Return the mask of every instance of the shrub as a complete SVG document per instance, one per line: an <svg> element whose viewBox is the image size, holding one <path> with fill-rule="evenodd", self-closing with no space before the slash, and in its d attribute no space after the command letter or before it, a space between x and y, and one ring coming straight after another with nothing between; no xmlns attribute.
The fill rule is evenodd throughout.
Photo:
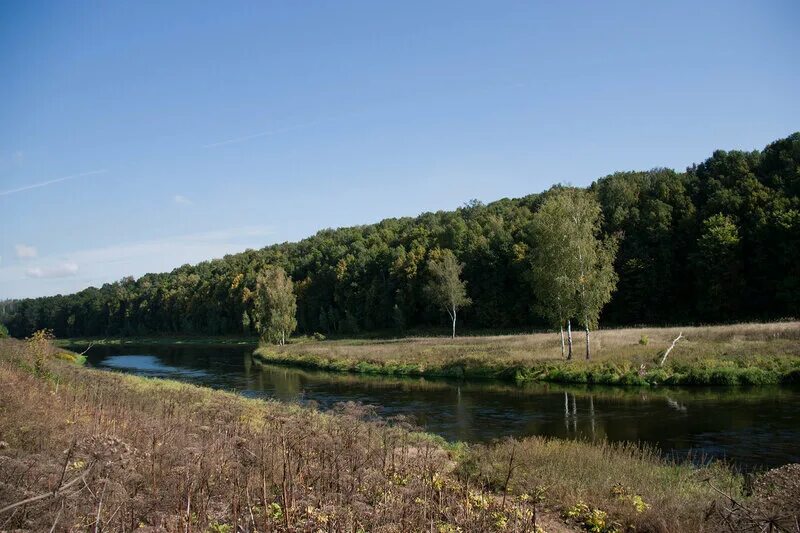
<svg viewBox="0 0 800 533"><path fill-rule="evenodd" d="M657 368L650 371L645 375L644 380L649 383L655 385L668 383L670 378L670 374L666 370L662 368Z"/></svg>
<svg viewBox="0 0 800 533"><path fill-rule="evenodd" d="M744 385L756 385L772 384L780 382L777 374L760 368L751 367L749 368L744 368L739 371L739 382Z"/></svg>
<svg viewBox="0 0 800 533"><path fill-rule="evenodd" d="M800 384L800 369L794 369L784 374L781 380L782 383L791 384Z"/></svg>
<svg viewBox="0 0 800 533"><path fill-rule="evenodd" d="M710 383L714 385L723 385L730 386L739 384L738 373L736 369L722 367L715 369L710 372Z"/></svg>

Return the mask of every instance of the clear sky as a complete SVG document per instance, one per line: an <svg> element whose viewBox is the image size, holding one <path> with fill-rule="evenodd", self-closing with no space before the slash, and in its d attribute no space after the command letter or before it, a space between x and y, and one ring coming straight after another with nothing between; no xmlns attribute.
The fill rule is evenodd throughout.
<svg viewBox="0 0 800 533"><path fill-rule="evenodd" d="M65 293L115 280L307 236L322 228L375 222L383 218L456 207L473 198L487 202L542 191L558 181L582 185L611 172L664 166L681 169L710 155L715 148L752 150L800 129L800 5L797 1L549 2L460 2L69 2L7 1L0 7L0 299Z"/></svg>

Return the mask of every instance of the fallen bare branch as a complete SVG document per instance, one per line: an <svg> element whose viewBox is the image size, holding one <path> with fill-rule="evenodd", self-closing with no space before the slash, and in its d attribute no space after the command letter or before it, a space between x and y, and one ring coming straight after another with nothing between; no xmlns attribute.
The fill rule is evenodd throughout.
<svg viewBox="0 0 800 533"><path fill-rule="evenodd" d="M682 331L677 338L676 336L671 345L665 352L659 364L659 366L663 366L669 354L674 348L677 342L682 338L683 338Z"/></svg>
<svg viewBox="0 0 800 533"><path fill-rule="evenodd" d="M88 346L84 351L79 353L78 355L84 355L95 345L95 341L90 341L89 345ZM101 342L99 343L105 342L106 339L104 339L100 341L97 342Z"/></svg>

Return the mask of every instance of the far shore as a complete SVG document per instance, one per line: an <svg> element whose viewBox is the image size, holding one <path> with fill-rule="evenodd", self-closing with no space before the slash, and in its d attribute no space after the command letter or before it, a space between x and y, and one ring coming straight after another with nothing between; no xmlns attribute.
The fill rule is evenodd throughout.
<svg viewBox="0 0 800 533"><path fill-rule="evenodd" d="M779 322L700 327L636 328L595 331L591 336L592 359L586 361L583 333L573 333L573 360L567 361L562 357L557 333L539 333L527 335L445 337L420 337L397 339L355 339L293 342L284 346L260 345L253 357L260 362L331 371L369 374L486 379L521 382L536 381L644 386L662 385L755 385L800 383L800 322ZM660 359L678 336L682 336L662 365Z"/></svg>
<svg viewBox="0 0 800 533"><path fill-rule="evenodd" d="M100 346L125 345L197 345L208 346L225 345L248 346L256 346L259 340L255 337L237 336L137 336L131 337L85 338L64 338L55 340L55 344L61 346L85 346L90 344Z"/></svg>
<svg viewBox="0 0 800 533"><path fill-rule="evenodd" d="M585 337L582 331L573 332L573 359L567 362L562 356L558 332L523 334L475 334L453 338L445 336L414 336L395 338L353 338L318 340L311 337L297 336L284 346L260 344L253 336L142 336L118 338L69 338L56 341L59 346L161 345L166 346L236 346L254 349L254 359L258 362L345 373L478 379L511 382L544 382L643 386L666 385L763 385L800 383L800 321L706 326L621 328L591 332L591 360L585 360ZM661 360L665 351L680 337L662 365Z"/></svg>

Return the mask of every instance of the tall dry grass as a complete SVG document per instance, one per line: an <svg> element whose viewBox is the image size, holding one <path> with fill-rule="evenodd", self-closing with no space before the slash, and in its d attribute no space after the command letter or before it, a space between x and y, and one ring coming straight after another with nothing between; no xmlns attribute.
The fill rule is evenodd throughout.
<svg viewBox="0 0 800 533"><path fill-rule="evenodd" d="M720 463L702 468L693 468L683 464L664 461L656 450L628 443L615 444L579 442L532 437L521 440L511 439L491 445L471 446L470 457L463 468L474 468L490 486L497 488L505 485L510 462L514 470L508 484L515 494L542 491L555 501L565 502L567 512L584 502L589 510L597 509L607 514L606 524L616 523L619 530L676 531L717 530L718 523L700 520L710 509L709 502L713 500L712 488L704 480L709 479L726 493L738 495L742 480Z"/></svg>
<svg viewBox="0 0 800 533"><path fill-rule="evenodd" d="M581 333L575 332L574 360L564 366L558 334L544 334L447 338L411 338L392 340L351 340L298 342L281 347L261 346L255 351L256 357L268 363L293 365L335 371L502 379L519 381L534 380L581 383L628 384L717 384L721 385L778 383L800 381L800 322L680 328L635 328L592 332L592 361L584 361L584 346ZM670 352L665 366L659 362L667 349L680 334L681 339Z"/></svg>
<svg viewBox="0 0 800 533"><path fill-rule="evenodd" d="M34 359L23 343L4 341L0 345L0 449L0 530L126 531L141 528L172 531L486 531L501 528L510 531L533 531L534 505L515 498L501 504L477 484L466 487L452 473L455 462L440 440L410 431L401 423L386 423L358 405L344 405L329 414L168 381L146 379L76 367L54 359L47 362L47 372L34 371ZM551 530L567 529L538 512L537 521Z"/></svg>
<svg viewBox="0 0 800 533"><path fill-rule="evenodd" d="M344 405L328 413L172 382L87 369L50 357L42 367L26 344L16 341L0 342L0 530L45 531L351 531L537 531L570 531L591 527L598 531L621 531L634 525L638 531L702 531L728 528L718 511L724 500L706 480L737 497L738 478L722 467L701 469L666 462L651 451L634 446L607 446L534 438L482 446L450 445L428 435L414 432L400 421L389 423L359 405ZM726 518L740 525L744 518Z"/></svg>
<svg viewBox="0 0 800 533"><path fill-rule="evenodd" d="M629 328L592 331L590 338L593 359L632 358L639 360L651 360L663 352L681 332L685 337L671 353L671 357L726 355L732 357L743 355L781 355L800 356L800 322L753 323L715 326L656 328ZM561 359L559 332L523 335L448 337L417 337L382 340L339 340L316 342L298 342L281 347L278 351L285 354L299 353L336 358L381 362L386 361L424 362L469 357L491 357L494 361L521 362ZM575 357L579 359L583 357L584 337L583 331L573 331ZM647 338L647 344L639 343L643 338Z"/></svg>

